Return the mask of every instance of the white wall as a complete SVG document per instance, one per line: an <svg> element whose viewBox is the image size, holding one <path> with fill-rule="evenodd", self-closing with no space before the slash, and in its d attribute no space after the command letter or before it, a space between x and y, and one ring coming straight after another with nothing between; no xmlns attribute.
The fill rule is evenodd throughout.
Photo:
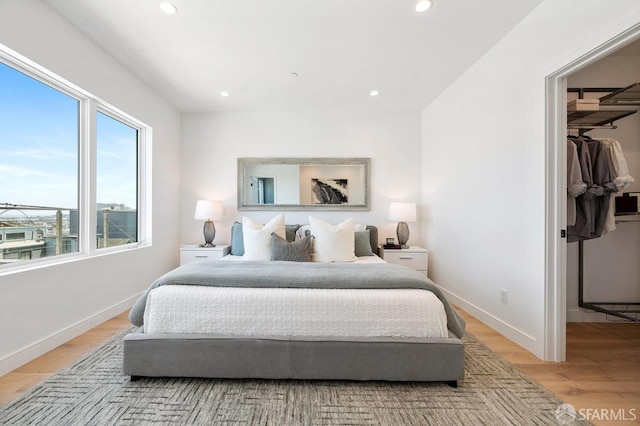
<svg viewBox="0 0 640 426"><path fill-rule="evenodd" d="M39 355L128 308L135 301L136 295L149 285L151 280L178 264L179 226L179 159L180 117L176 110L49 8L42 2L36 0L0 1L0 42L6 46L153 127L153 246L145 248L21 272L0 275L0 375Z"/></svg>
<svg viewBox="0 0 640 426"><path fill-rule="evenodd" d="M545 168L546 164L545 115L545 78L640 21L640 3L635 0L598 1L594 0L546 0L422 112L424 240L430 251L430 275L459 305L540 357L544 357L545 279ZM500 304L501 289L508 290L508 305Z"/></svg>
<svg viewBox="0 0 640 426"><path fill-rule="evenodd" d="M618 302L622 301L635 302L640 301L640 244L640 226L636 224L617 224L617 229L599 238L584 242L584 300L594 302ZM640 56L627 56L611 55L575 73L568 77L568 87L623 87L640 81ZM616 122L616 130L592 130L587 134L592 137L608 137L617 139L621 144L631 175L637 180L622 192L640 192L640 112ZM601 313L588 313L578 307L578 243L567 244L567 321L607 321L606 315ZM591 94L585 93L585 98L602 96L602 93Z"/></svg>
<svg viewBox="0 0 640 426"><path fill-rule="evenodd" d="M241 220L243 215L265 222L274 216L274 212L237 211L236 163L237 157L371 157L371 211L336 212L316 211L286 211L285 217L288 224L307 223L309 214L318 216L335 223L354 216L357 222L375 225L380 228L380 238L395 237L395 224L387 220L389 202L394 201L420 201L420 151L420 112L376 111L339 111L317 110L313 111L277 112L183 113L182 118L182 243L196 243L202 240L202 223L193 219L196 200L200 198L222 200L227 214L223 222L216 224L216 242L230 242L230 226L234 220ZM418 246L422 243L419 224L411 224L411 243Z"/></svg>

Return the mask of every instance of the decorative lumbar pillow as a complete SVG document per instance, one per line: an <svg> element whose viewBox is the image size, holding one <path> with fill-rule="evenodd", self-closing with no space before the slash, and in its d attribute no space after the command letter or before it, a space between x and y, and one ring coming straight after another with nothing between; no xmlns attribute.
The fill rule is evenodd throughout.
<svg viewBox="0 0 640 426"><path fill-rule="evenodd" d="M296 239L300 239L304 237L311 229L311 225L301 225L303 226L298 225L298 228L295 235ZM354 232L365 231L367 225L358 224L354 224Z"/></svg>
<svg viewBox="0 0 640 426"><path fill-rule="evenodd" d="M284 218L284 214L281 213L266 224L263 225L247 217L243 217L243 231L244 259L249 260L270 260L271 256L271 234L275 233L284 239L286 236Z"/></svg>
<svg viewBox="0 0 640 426"><path fill-rule="evenodd" d="M243 256L244 254L243 231L243 227L242 223L235 221L231 229L231 254L237 256Z"/></svg>
<svg viewBox="0 0 640 426"><path fill-rule="evenodd" d="M308 233L310 234L311 229L310 225L306 224L308 225L303 225L298 228L296 232L295 238L297 239L301 239L305 237L307 234Z"/></svg>
<svg viewBox="0 0 640 426"><path fill-rule="evenodd" d="M355 231L355 254L357 257L370 256L374 256L374 253L372 251L370 239L370 233L369 229L364 231Z"/></svg>
<svg viewBox="0 0 640 426"><path fill-rule="evenodd" d="M271 261L312 262L313 237L311 236L303 237L305 238L293 242L289 242L279 236L275 233L272 233L271 238Z"/></svg>
<svg viewBox="0 0 640 426"><path fill-rule="evenodd" d="M309 216L309 220L311 228L311 233L314 237L314 250L313 261L318 262L349 262L357 260L355 252L354 219L350 218L337 225L333 225L321 219Z"/></svg>
<svg viewBox="0 0 640 426"><path fill-rule="evenodd" d="M308 234L306 233L311 233L311 225L298 225L297 224L298 228L296 231L296 240L298 240L305 237L304 236ZM367 225L361 225L356 223L353 227L353 232L366 231L367 229ZM287 240L291 241L293 241L289 239L289 233L288 235L289 230L287 230ZM286 225L289 226L291 225Z"/></svg>

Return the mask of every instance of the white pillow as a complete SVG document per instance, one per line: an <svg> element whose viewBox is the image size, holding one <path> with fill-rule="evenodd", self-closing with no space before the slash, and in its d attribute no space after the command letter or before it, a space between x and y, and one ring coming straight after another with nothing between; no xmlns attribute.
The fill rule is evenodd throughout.
<svg viewBox="0 0 640 426"><path fill-rule="evenodd" d="M351 262L356 260L355 251L354 218L348 219L337 225L333 225L321 219L309 216L309 221L311 229L311 233L314 237L314 246L315 252L313 256L313 261L318 262Z"/></svg>
<svg viewBox="0 0 640 426"><path fill-rule="evenodd" d="M283 212L264 225L249 218L243 216L243 240L245 253L242 259L249 260L270 260L271 256L271 234L275 233L281 237L286 239L285 222L284 214Z"/></svg>
<svg viewBox="0 0 640 426"><path fill-rule="evenodd" d="M311 233L311 226L309 225L302 225L296 232L296 241L305 237L305 233L308 229ZM354 224L354 232L365 231L367 225L361 224Z"/></svg>

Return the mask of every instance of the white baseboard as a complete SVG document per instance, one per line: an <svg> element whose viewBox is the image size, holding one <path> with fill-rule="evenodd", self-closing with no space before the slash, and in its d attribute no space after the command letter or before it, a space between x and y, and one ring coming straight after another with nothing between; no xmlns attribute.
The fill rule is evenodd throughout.
<svg viewBox="0 0 640 426"><path fill-rule="evenodd" d="M450 292L445 289L440 287L441 290L449 301L507 338L512 341L521 346L536 356L542 359L542 356L536 352L537 346L537 342L534 337L516 328L478 307L472 304Z"/></svg>
<svg viewBox="0 0 640 426"><path fill-rule="evenodd" d="M138 294L116 304L102 311L50 335L0 359L0 376L4 375L78 336L104 322L132 307L140 295Z"/></svg>

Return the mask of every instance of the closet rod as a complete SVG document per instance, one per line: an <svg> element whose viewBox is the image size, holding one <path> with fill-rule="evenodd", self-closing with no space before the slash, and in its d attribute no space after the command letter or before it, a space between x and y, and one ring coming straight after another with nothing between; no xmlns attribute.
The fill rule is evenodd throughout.
<svg viewBox="0 0 640 426"><path fill-rule="evenodd" d="M613 129L613 130L617 129L617 125L572 125L570 124L566 127L569 129Z"/></svg>
<svg viewBox="0 0 640 426"><path fill-rule="evenodd" d="M594 87L590 87L588 88L568 88L566 92L581 93L579 94L586 93L593 93L614 92L623 89L619 87L598 87L592 88Z"/></svg>

